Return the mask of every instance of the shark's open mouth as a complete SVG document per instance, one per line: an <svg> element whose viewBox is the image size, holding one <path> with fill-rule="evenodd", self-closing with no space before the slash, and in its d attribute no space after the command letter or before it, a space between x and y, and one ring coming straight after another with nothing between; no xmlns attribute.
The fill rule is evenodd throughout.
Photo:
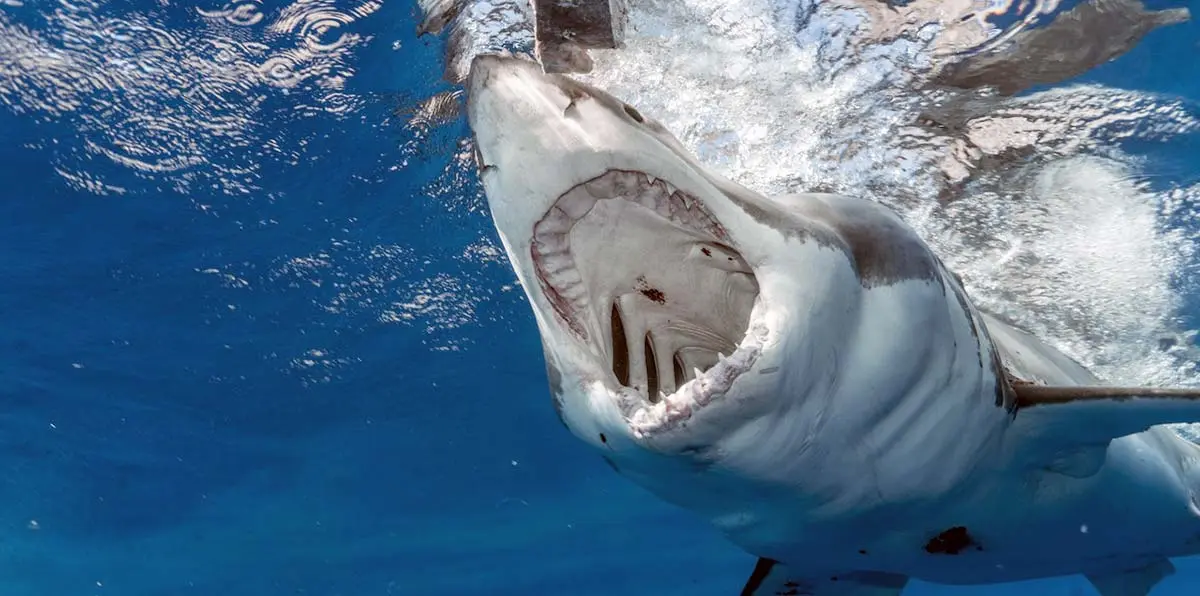
<svg viewBox="0 0 1200 596"><path fill-rule="evenodd" d="M620 389L623 410L635 428L655 429L687 419L694 410L727 391L736 377L750 368L757 356L759 343L747 331L759 288L754 272L733 245L725 229L700 200L665 181L638 171L611 170L566 191L535 225L531 253L540 287L558 318L602 359L608 373L607 384Z"/></svg>

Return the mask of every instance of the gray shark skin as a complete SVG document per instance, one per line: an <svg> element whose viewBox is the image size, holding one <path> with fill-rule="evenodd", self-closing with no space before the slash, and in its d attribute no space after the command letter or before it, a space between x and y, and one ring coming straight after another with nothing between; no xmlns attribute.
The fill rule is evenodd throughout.
<svg viewBox="0 0 1200 596"><path fill-rule="evenodd" d="M1200 390L1109 387L1049 344L976 308L957 279L907 224L881 204L838 195L806 194L766 197L706 170L666 129L631 104L518 57L481 55L470 64L467 109L481 178L495 227L532 308L543 345L554 408L567 428L631 481L710 522L743 549L761 558L740 593L748 595L896 596L912 578L947 584L999 583L1082 572L1104 596L1145 596L1172 568L1169 558L1200 552L1200 449L1160 424L1200 421Z"/></svg>

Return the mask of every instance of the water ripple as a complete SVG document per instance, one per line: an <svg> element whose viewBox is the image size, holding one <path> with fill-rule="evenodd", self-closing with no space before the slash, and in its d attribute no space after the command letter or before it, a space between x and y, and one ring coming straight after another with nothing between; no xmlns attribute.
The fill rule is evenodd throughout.
<svg viewBox="0 0 1200 596"><path fill-rule="evenodd" d="M267 100L276 93L304 92L288 101L303 108L287 111L287 117L345 116L361 103L345 92L346 81L354 75L350 53L367 39L350 31L355 23L380 9L380 0L366 0L344 9L324 0L305 0L289 5L273 17L258 0L237 0L193 9L207 27L171 30L152 13L122 12L102 3L61 1L38 14L43 21L35 27L8 9L0 9L0 107L43 123L64 126L54 150L55 167L70 186L89 191L120 188L121 171L161 182L184 194L199 184L230 194L256 190L261 160L248 161L249 154L289 160L304 140L285 138L281 128L261 125ZM116 174L107 171L105 164L120 166Z"/></svg>
<svg viewBox="0 0 1200 596"><path fill-rule="evenodd" d="M222 19L233 25L240 26L250 26L260 23L264 17L260 3L256 0L244 0L240 2L229 2L219 9L210 9L196 8L198 13L206 18L213 19Z"/></svg>

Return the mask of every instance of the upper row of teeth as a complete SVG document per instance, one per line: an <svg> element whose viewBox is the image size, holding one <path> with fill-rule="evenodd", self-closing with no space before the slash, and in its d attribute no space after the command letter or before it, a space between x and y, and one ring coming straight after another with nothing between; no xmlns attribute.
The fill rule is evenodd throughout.
<svg viewBox="0 0 1200 596"><path fill-rule="evenodd" d="M639 204L674 222L709 234L718 239L724 239L726 235L723 229L701 204L666 181L638 172L612 172L575 187L561 197L534 227L534 249L538 254L543 276L553 277L553 284L558 292L574 305L587 307L587 293L570 251L569 231L581 219L601 200L620 198Z"/></svg>
<svg viewBox="0 0 1200 596"><path fill-rule="evenodd" d="M643 173L621 172L611 173L575 187L560 198L535 227L535 240L546 255L565 245L567 234L577 221L584 217L599 200L620 198L636 203L678 223L709 233L718 238L724 238L723 230L701 204L666 181Z"/></svg>

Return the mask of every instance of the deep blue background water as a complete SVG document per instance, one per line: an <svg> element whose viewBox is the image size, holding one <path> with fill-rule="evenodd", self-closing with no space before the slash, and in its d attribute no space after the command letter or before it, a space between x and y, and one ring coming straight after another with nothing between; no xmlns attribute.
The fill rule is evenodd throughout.
<svg viewBox="0 0 1200 596"><path fill-rule="evenodd" d="M392 111L450 87L441 80L440 39L415 37L415 7L393 1L347 27L367 39L354 49L344 92L362 99L350 112L295 111L296 102L320 103L313 89L265 90L245 147L211 146L212 158L181 189L181 174L140 171L80 150L88 104L67 115L0 105L0 342L0 592L6 596L143 595L626 594L727 595L740 587L754 562L704 525L625 482L571 437L553 416L534 324L510 270L488 247L497 244L472 172L449 155L467 129L461 118L443 127L415 131ZM1140 48L1146 69L1134 83L1193 92L1176 73L1155 77L1153 52L1195 52L1196 25L1185 25ZM97 14L148 13L172 30L206 27L193 12L167 2L107 2ZM0 16L52 36L57 25L43 16L59 3L30 1L23 7L0 7ZM1080 579L971 590L975 594L1086 594ZM1198 566L1184 562L1160 594L1192 594L1200 581ZM257 169L234 186L205 176L223 162L253 162ZM93 193L67 181L60 170L86 173L126 192ZM1111 83L1125 76L1109 68L1089 75ZM952 588L921 587L915 593L968 593ZM176 100L164 95L153 108L168 110ZM269 142L288 150L262 153Z"/></svg>

